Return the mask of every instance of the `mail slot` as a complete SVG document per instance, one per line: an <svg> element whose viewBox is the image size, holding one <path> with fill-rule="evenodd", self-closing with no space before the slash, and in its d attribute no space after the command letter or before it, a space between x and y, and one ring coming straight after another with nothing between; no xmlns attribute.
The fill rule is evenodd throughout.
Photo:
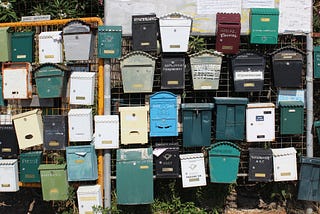
<svg viewBox="0 0 320 214"><path fill-rule="evenodd" d="M93 136L93 121L92 110L93 109L90 108L86 109L70 109L68 113L68 123L69 137L69 141L77 142L86 141L91 141Z"/></svg>
<svg viewBox="0 0 320 214"><path fill-rule="evenodd" d="M292 181L297 180L297 166L296 153L297 153L294 147L288 147L290 148L285 148L271 149L273 154L273 165L274 177L274 181Z"/></svg>
<svg viewBox="0 0 320 214"><path fill-rule="evenodd" d="M44 131L44 150L64 150L67 145L69 136L68 133L68 120L67 116L61 115L45 115L44 117L43 115Z"/></svg>
<svg viewBox="0 0 320 214"><path fill-rule="evenodd" d="M223 54L220 54L222 53L215 51L205 50L194 54L189 55L191 67L192 76L193 84L193 89L196 90L209 90L218 89L219 85L220 74Z"/></svg>
<svg viewBox="0 0 320 214"><path fill-rule="evenodd" d="M12 45L11 47L12 35L12 31L10 27L1 27L0 30L0 50L1 48L0 57L0 62L7 62L12 60L11 57Z"/></svg>
<svg viewBox="0 0 320 214"><path fill-rule="evenodd" d="M174 93L163 91L162 92L158 92L150 96L150 137L165 136L178 136L178 118L177 97Z"/></svg>
<svg viewBox="0 0 320 214"><path fill-rule="evenodd" d="M157 50L157 46L158 24L158 20L155 14L152 14L148 15L133 15L132 18L132 35L133 49L134 51L138 50L143 51L155 51Z"/></svg>
<svg viewBox="0 0 320 214"><path fill-rule="evenodd" d="M183 57L163 57L161 61L161 89L183 89L185 86L185 58Z"/></svg>
<svg viewBox="0 0 320 214"><path fill-rule="evenodd" d="M281 101L279 102L280 114L280 134L303 134L304 128L304 106L303 102L299 101Z"/></svg>
<svg viewBox="0 0 320 214"><path fill-rule="evenodd" d="M117 115L95 115L94 118L95 126L95 130L94 137L95 135L94 141L95 149L114 149L119 148L119 116Z"/></svg>
<svg viewBox="0 0 320 214"><path fill-rule="evenodd" d="M320 46L314 46L313 48L314 52L313 55L314 65L313 70L314 68L314 78L320 78Z"/></svg>
<svg viewBox="0 0 320 214"><path fill-rule="evenodd" d="M258 53L250 52L241 52L232 59L232 66L234 82L234 87L236 92L243 92L260 91L263 89L264 79L265 66L266 62L264 57Z"/></svg>
<svg viewBox="0 0 320 214"><path fill-rule="evenodd" d="M20 181L23 182L27 183L28 182L40 182L40 173L38 169L42 161L42 151L30 151L32 152L28 152L22 153L20 155Z"/></svg>
<svg viewBox="0 0 320 214"><path fill-rule="evenodd" d="M19 185L18 166L18 160L16 159L5 159L1 160L0 158L0 174L3 176L0 176L0 192L17 192L19 189Z"/></svg>
<svg viewBox="0 0 320 214"><path fill-rule="evenodd" d="M141 51L135 51L131 52L120 59L120 64L124 93L139 93L152 92L154 75L155 66L155 62L156 58L151 56L151 55Z"/></svg>
<svg viewBox="0 0 320 214"><path fill-rule="evenodd" d="M239 49L240 41L241 22L241 18L239 13L217 13L216 16L216 50L225 54L234 54L238 53Z"/></svg>
<svg viewBox="0 0 320 214"><path fill-rule="evenodd" d="M93 209L94 205L96 207L103 206L102 197L102 189L100 185L96 184L97 185L93 185L79 186L79 188L77 190L77 198L78 202L79 214L89 214L93 213Z"/></svg>
<svg viewBox="0 0 320 214"><path fill-rule="evenodd" d="M45 63L62 63L63 61L63 57L62 36L62 31L49 31L47 32L41 32L39 35L39 62L40 64Z"/></svg>
<svg viewBox="0 0 320 214"><path fill-rule="evenodd" d="M179 147L175 146L167 147L169 146L159 146L154 149L154 157L156 176L158 178L178 178L180 172L179 153Z"/></svg>
<svg viewBox="0 0 320 214"><path fill-rule="evenodd" d="M34 62L34 32L15 32L13 33L12 34L12 38L11 45L12 49L11 54L12 62L28 62L30 63Z"/></svg>
<svg viewBox="0 0 320 214"><path fill-rule="evenodd" d="M70 76L70 104L83 105L93 105L94 103L96 76L95 72L72 72Z"/></svg>
<svg viewBox="0 0 320 214"><path fill-rule="evenodd" d="M122 26L98 26L98 57L101 58L117 58L121 57L122 49Z"/></svg>
<svg viewBox="0 0 320 214"><path fill-rule="evenodd" d="M273 158L272 151L271 149L257 148L250 148L248 149L249 153L249 170L248 168L249 173L248 180L250 181L265 182L269 182L273 180Z"/></svg>
<svg viewBox="0 0 320 214"><path fill-rule="evenodd" d="M192 21L192 17L177 12L173 12L159 17L159 21L161 41L162 52L187 52L188 48L189 41L189 37L191 29Z"/></svg>
<svg viewBox="0 0 320 214"><path fill-rule="evenodd" d="M17 157L19 153L19 147L17 138L15 130L13 126L8 124L6 125L0 125L0 157L5 159L6 158L17 158Z"/></svg>

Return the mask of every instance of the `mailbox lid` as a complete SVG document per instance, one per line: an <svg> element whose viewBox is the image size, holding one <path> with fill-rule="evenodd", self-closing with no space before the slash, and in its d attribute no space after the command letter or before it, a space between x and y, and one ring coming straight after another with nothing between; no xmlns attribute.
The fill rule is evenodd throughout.
<svg viewBox="0 0 320 214"><path fill-rule="evenodd" d="M297 180L297 166L296 153L297 153L294 147L288 147L290 148L286 148L272 149L273 156L274 176L274 181L286 181Z"/></svg>
<svg viewBox="0 0 320 214"><path fill-rule="evenodd" d="M11 52L12 56L12 62L30 62L30 63L34 61L34 32L16 32L12 33L12 42L11 40L12 50Z"/></svg>
<svg viewBox="0 0 320 214"><path fill-rule="evenodd" d="M42 151L34 151L30 152L22 153L20 155L20 181L25 182L40 182L40 173L38 169L42 161Z"/></svg>
<svg viewBox="0 0 320 214"><path fill-rule="evenodd" d="M217 13L216 18L217 23L220 24L225 24L240 25L241 23L240 24L241 19L241 15L238 13Z"/></svg>
<svg viewBox="0 0 320 214"><path fill-rule="evenodd" d="M45 115L44 117L43 115L44 131L44 149L47 150L64 150L67 145L69 136L68 131L68 117L64 115Z"/></svg>
<svg viewBox="0 0 320 214"><path fill-rule="evenodd" d="M121 50L122 44L122 26L98 26L98 57L101 58L117 58L121 57L122 49Z"/></svg>
<svg viewBox="0 0 320 214"><path fill-rule="evenodd" d="M80 20L73 20L64 25L64 26L62 30L63 35L73 34L86 33L90 33L91 31L90 25Z"/></svg>
<svg viewBox="0 0 320 214"><path fill-rule="evenodd" d="M0 157L5 158L16 158L19 153L19 147L17 138L15 130L13 126L14 125L0 125Z"/></svg>
<svg viewBox="0 0 320 214"><path fill-rule="evenodd" d="M214 103L217 105L246 105L248 102L248 98L241 98L233 97L235 98L227 97L214 97Z"/></svg>
<svg viewBox="0 0 320 214"><path fill-rule="evenodd" d="M273 156L272 151L271 149L257 148L250 148L248 149L249 153L249 175L248 180L251 181L255 181L268 182L273 180Z"/></svg>
<svg viewBox="0 0 320 214"><path fill-rule="evenodd" d="M152 148L138 148L136 149L118 149L117 152L117 161L131 161L148 160L153 160L153 156L152 152L153 152Z"/></svg>

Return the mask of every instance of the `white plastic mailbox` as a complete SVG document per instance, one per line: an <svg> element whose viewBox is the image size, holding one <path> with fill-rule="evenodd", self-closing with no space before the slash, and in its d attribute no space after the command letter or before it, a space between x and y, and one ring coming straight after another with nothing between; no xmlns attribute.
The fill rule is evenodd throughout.
<svg viewBox="0 0 320 214"><path fill-rule="evenodd" d="M83 141L90 141L92 140L93 132L92 108L87 108L89 109L70 109L68 113L69 142L70 141L76 142Z"/></svg>
<svg viewBox="0 0 320 214"><path fill-rule="evenodd" d="M119 116L117 115L96 115L94 116L95 126L94 141L95 149L114 149L119 148Z"/></svg>
<svg viewBox="0 0 320 214"><path fill-rule="evenodd" d="M63 62L63 57L62 36L62 31L49 31L47 32L41 32L39 35L39 63L59 63Z"/></svg>
<svg viewBox="0 0 320 214"><path fill-rule="evenodd" d="M274 181L290 181L297 180L297 164L296 153L297 153L294 147L288 147L290 148L286 148L272 149L273 157L274 177Z"/></svg>
<svg viewBox="0 0 320 214"><path fill-rule="evenodd" d="M70 104L85 105L92 105L94 104L95 80L95 72L72 72L70 78Z"/></svg>
<svg viewBox="0 0 320 214"><path fill-rule="evenodd" d="M93 206L102 206L102 197L101 186L99 185L90 185L86 186L79 186L78 190L77 191L78 206L79 210L79 214L86 214L93 213Z"/></svg>

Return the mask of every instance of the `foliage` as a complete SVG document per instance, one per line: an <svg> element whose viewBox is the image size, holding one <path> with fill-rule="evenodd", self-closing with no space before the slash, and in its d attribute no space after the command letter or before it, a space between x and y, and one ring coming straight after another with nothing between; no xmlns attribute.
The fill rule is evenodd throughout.
<svg viewBox="0 0 320 214"><path fill-rule="evenodd" d="M77 202L76 195L74 187L70 186L69 185L68 192L68 199L64 201L62 201L52 202L54 203L53 206L57 211L58 213L67 214L76 214L78 213Z"/></svg>
<svg viewBox="0 0 320 214"><path fill-rule="evenodd" d="M0 1L0 22L14 22L18 21L18 18L16 13L14 9L12 4L16 2L16 0L9 0L7 1Z"/></svg>
<svg viewBox="0 0 320 214"><path fill-rule="evenodd" d="M203 50L206 49L206 42L204 38L205 37L195 36L190 36L189 43L188 52L189 54L198 52Z"/></svg>

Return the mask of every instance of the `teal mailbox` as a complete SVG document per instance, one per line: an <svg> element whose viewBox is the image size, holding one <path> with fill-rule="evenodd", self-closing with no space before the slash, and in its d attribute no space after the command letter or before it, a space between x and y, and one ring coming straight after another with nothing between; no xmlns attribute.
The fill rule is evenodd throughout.
<svg viewBox="0 0 320 214"><path fill-rule="evenodd" d="M121 57L121 53L122 31L122 27L120 26L99 26L98 29L98 57L101 58L119 58Z"/></svg>
<svg viewBox="0 0 320 214"><path fill-rule="evenodd" d="M12 32L11 45L12 49L11 54L12 62L28 62L32 63L34 60L34 32L14 32L13 34Z"/></svg>
<svg viewBox="0 0 320 214"><path fill-rule="evenodd" d="M320 143L320 121L314 121L314 125L313 123L314 127L315 131L316 131L316 135L318 140L319 145Z"/></svg>
<svg viewBox="0 0 320 214"><path fill-rule="evenodd" d="M314 50L313 48L314 52L314 78L320 78L320 46L314 46Z"/></svg>
<svg viewBox="0 0 320 214"><path fill-rule="evenodd" d="M42 159L42 151L30 151L32 152L21 153L20 156L20 181L23 182L40 182L40 174L39 169L38 169L41 163Z"/></svg>

